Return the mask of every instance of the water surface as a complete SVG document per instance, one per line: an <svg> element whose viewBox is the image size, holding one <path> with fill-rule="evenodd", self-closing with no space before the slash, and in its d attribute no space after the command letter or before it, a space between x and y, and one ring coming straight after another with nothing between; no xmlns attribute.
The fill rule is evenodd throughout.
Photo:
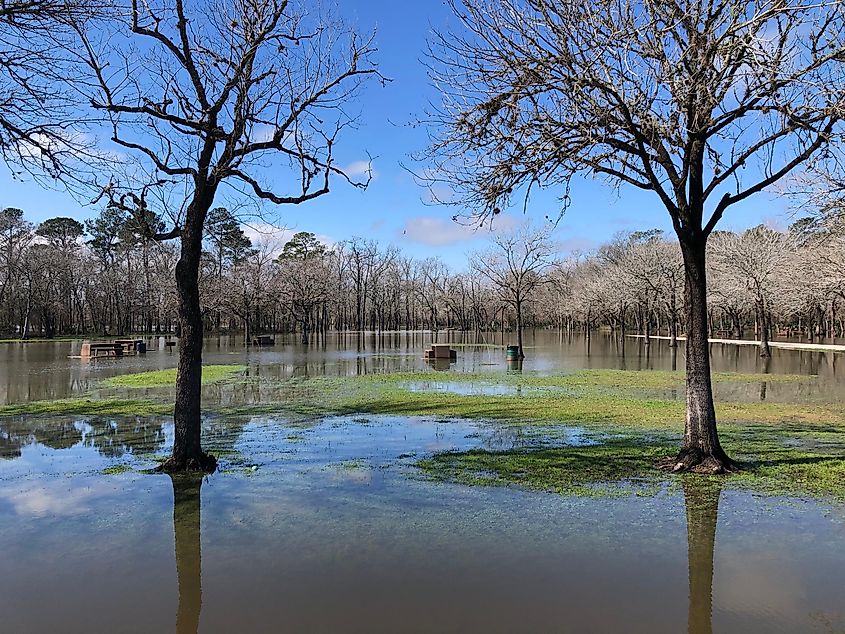
<svg viewBox="0 0 845 634"><path fill-rule="evenodd" d="M220 471L204 479L143 473L171 448L174 427L169 417L0 417L0 630L12 632L476 632L821 632L845 632L845 509L838 503L753 495L721 483L694 486L676 481L652 494L592 500L512 487L470 487L426 480L413 464L436 451L578 445L595 441L581 429L405 416L335 416L293 421L277 415L206 419L203 442L220 457ZM430 333L334 336L306 347L288 338L275 348L246 350L235 337L206 340L206 363L245 363L250 375L274 378L422 370L431 372L405 387L468 394L503 394L530 398L531 388L485 381L456 381L455 372L508 372L502 348L498 333L481 338L452 334L459 360L440 373L430 369L421 358ZM8 403L71 396L93 390L105 376L175 366L176 355L162 349L141 357L91 362L73 358L79 342L0 344L0 401ZM760 374L760 382L716 384L717 395L725 400L840 401L843 363L835 353L773 350L773 359L764 362L751 347L712 345L714 370ZM656 341L649 347L598 335L589 340L542 331L529 336L524 372L548 373L593 368L670 370L683 367L683 352ZM251 385L207 389L208 398L252 402L277 396ZM809 381L776 381L777 374L805 374ZM664 397L683 398L669 389Z"/></svg>
<svg viewBox="0 0 845 634"><path fill-rule="evenodd" d="M125 420L70 418L52 422L32 420L0 423L4 437L18 444L0 460L0 603L4 631L254 632L608 632L837 632L845 626L845 511L836 505L754 495L718 487L675 486L646 497L586 499L508 488L467 487L428 481L412 466L415 459L431 452L476 447L503 449L533 446L550 438L560 445L584 440L579 429L542 429L420 417L349 416L294 423L270 416L206 422L206 441L221 454L221 472L202 480L132 472L106 476L102 470L122 463L139 470L167 451L173 434L170 419Z"/></svg>
<svg viewBox="0 0 845 634"><path fill-rule="evenodd" d="M278 345L270 348L246 348L239 336L208 337L204 347L204 363L247 364L251 375L278 378L321 375L342 376L402 371L433 370L422 358L423 351L435 338L428 332L404 333L333 333L308 345L300 344L295 336L277 336ZM175 367L178 354L164 347L162 338L149 339L149 354L122 358L90 360L77 358L82 341L37 342L0 344L0 404L71 397L91 390L104 378L126 373ZM844 353L772 349L772 359L761 359L756 347L711 343L712 368L718 372L760 373L759 385L737 387L717 386L717 395L744 400L772 400L807 399L838 400L845 371ZM682 370L684 366L683 345L672 349L665 340L654 340L648 347L638 339L628 339L623 343L616 337L599 333L587 339L582 336L569 337L553 331L540 330L526 332L526 356L523 372L557 373L581 369ZM464 333L448 332L437 335L438 342L452 341L458 352L457 362L445 365L444 375L456 372L508 372L500 333ZM816 377L812 383L798 385L765 381L768 374L799 374ZM514 334L507 333L503 341L510 344Z"/></svg>

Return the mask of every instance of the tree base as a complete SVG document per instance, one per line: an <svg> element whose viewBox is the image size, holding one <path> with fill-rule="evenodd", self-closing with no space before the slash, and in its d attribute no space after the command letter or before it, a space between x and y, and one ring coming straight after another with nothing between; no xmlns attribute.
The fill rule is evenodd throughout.
<svg viewBox="0 0 845 634"><path fill-rule="evenodd" d="M715 475L736 472L741 470L740 465L729 457L721 448L710 454L699 448L686 448L681 450L675 458L668 458L662 461L660 465L675 473L682 473L686 472L710 475Z"/></svg>
<svg viewBox="0 0 845 634"><path fill-rule="evenodd" d="M211 474L215 472L217 467L217 460L213 455L202 452L199 458L189 458L183 461L176 460L172 456L156 467L154 471L160 473L183 473L187 472Z"/></svg>

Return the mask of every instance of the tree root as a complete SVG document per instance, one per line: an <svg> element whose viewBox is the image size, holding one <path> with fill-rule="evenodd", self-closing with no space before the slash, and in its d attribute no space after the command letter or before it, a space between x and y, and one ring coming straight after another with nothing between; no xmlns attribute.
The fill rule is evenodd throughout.
<svg viewBox="0 0 845 634"><path fill-rule="evenodd" d="M707 453L699 448L686 448L681 450L676 457L669 457L659 461L658 466L663 469L676 473L693 473L709 475L717 475L737 472L742 470L741 466L729 457L721 448L712 453Z"/></svg>
<svg viewBox="0 0 845 634"><path fill-rule="evenodd" d="M184 461L177 461L172 456L160 464L160 465L153 470L158 473L184 473L189 472L210 474L215 472L217 467L217 460L213 455L202 452L199 458L190 458Z"/></svg>

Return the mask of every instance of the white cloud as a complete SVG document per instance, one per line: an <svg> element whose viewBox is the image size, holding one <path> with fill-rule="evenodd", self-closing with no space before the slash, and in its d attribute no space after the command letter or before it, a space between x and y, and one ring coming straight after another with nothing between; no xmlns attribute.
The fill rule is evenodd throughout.
<svg viewBox="0 0 845 634"><path fill-rule="evenodd" d="M241 225L245 235L250 239L254 246L267 245L271 252L280 252L286 243L298 232L303 229L294 229L281 227L268 223L252 223ZM316 238L322 243L331 248L336 245L336 241L332 238L323 234L316 234Z"/></svg>
<svg viewBox="0 0 845 634"><path fill-rule="evenodd" d="M407 219L403 229L403 235L409 240L432 246L440 246L487 238L491 232L506 231L516 227L517 221L511 216L503 215L496 218L492 227L487 223L482 227L478 227L466 219L461 223L448 218L429 216L418 216Z"/></svg>
<svg viewBox="0 0 845 634"><path fill-rule="evenodd" d="M341 168L344 173L350 178L366 178L371 175L372 178L375 178L377 174L370 161L366 160L358 160L360 161L355 161Z"/></svg>

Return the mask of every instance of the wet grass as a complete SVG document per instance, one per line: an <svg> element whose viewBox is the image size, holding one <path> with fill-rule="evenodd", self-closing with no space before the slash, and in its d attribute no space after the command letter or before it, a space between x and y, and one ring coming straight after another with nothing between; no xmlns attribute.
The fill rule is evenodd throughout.
<svg viewBox="0 0 845 634"><path fill-rule="evenodd" d="M142 399L104 398L100 399L86 398L76 398L47 401L34 401L26 403L0 406L0 416L33 415L63 415L110 416L143 416L162 415L172 413L173 406L169 403L163 403Z"/></svg>
<svg viewBox="0 0 845 634"><path fill-rule="evenodd" d="M283 413L301 416L317 416L335 413L404 414L547 423L561 422L580 425L613 425L628 428L647 428L676 427L683 424L685 407L681 374L670 372L636 372L605 370L590 370L570 374L546 376L527 375L523 376L451 373L444 375L424 372L372 375L352 377L322 377L290 379L266 383L268 394L278 393L278 399L255 404L225 406L218 412L225 415ZM722 402L716 406L720 420L726 423L845 425L845 410L837 403ZM505 385L517 385L533 388L529 391L504 394L459 393L444 391L410 390L408 385L425 381ZM814 380L796 375L757 375L722 373L715 376L716 381L759 383L761 376L776 376L778 381ZM664 388L678 380L679 398L662 398L649 391Z"/></svg>
<svg viewBox="0 0 845 634"><path fill-rule="evenodd" d="M118 464L107 467L100 472L104 475L118 475L129 472L133 471L133 468L131 466L124 464Z"/></svg>
<svg viewBox="0 0 845 634"><path fill-rule="evenodd" d="M459 383L472 382L486 382L497 384L519 385L533 387L552 387L569 388L580 387L593 389L599 388L669 389L683 386L685 381L684 371L665 371L649 370L637 371L606 369L588 369L568 373L546 374L463 373L413 372L397 373L382 375L366 375L360 379L381 382L405 382L426 379ZM712 375L713 383L729 382L758 384L763 381L781 383L811 382L815 380L815 376L792 374L770 374L719 372Z"/></svg>
<svg viewBox="0 0 845 634"><path fill-rule="evenodd" d="M461 452L444 452L419 460L416 464L428 478L474 486L514 486L580 496L601 497L653 493L665 486L675 485L679 479L658 468L658 461L677 452L680 438L657 435L610 437L600 444L589 446L517 449L506 451L473 450ZM740 473L717 477L729 488L752 490L763 494L818 498L845 501L845 433L828 434L828 442L816 443L807 430L796 435L748 426L723 434L723 444L730 455L739 460L743 468ZM702 476L685 474L682 478L701 480Z"/></svg>
<svg viewBox="0 0 845 634"><path fill-rule="evenodd" d="M109 378L103 381L102 385L106 387L145 388L165 387L175 385L177 371L175 367L169 369L128 374ZM203 384L209 384L223 381L233 378L246 370L246 366L242 365L203 365L202 380Z"/></svg>
<svg viewBox="0 0 845 634"><path fill-rule="evenodd" d="M479 450L423 456L417 464L428 477L474 485L505 485L591 496L648 493L679 479L658 470L656 460L676 453L684 423L683 373L674 372L588 370L551 376L420 372L347 377L300 377L282 380L240 376L235 382L259 382L264 403L205 406L205 412L228 420L260 414L283 415L289 424L338 414L430 416L445 419L477 419L534 428L548 437L534 448L500 452ZM845 499L845 409L838 403L721 402L716 404L722 440L728 453L743 463L745 470L726 479L731 485L764 493ZM155 387L173 384L175 369L120 376L100 391L108 398L84 398L37 402L0 407L0 416L60 414L131 416L170 414L173 406L167 393L149 400L108 397L108 387ZM411 391L408 384L422 381L503 384L535 388L519 393L497 394ZM750 383L814 381L805 376L715 373L714 382ZM598 444L580 447L560 446L561 438L547 430L566 429L578 425ZM203 370L206 382L232 380L244 366L208 366ZM681 390L679 398L652 397L651 390L664 390L673 385ZM286 439L290 442L305 442L303 435L293 431ZM216 454L213 439L206 439L210 450Z"/></svg>
<svg viewBox="0 0 845 634"><path fill-rule="evenodd" d="M604 497L656 491L661 475L654 466L657 459L666 454L668 447L635 443L628 440L612 440L600 445L559 448L524 449L496 452L478 449L462 452L443 452L415 463L427 476L435 480L456 482L467 485L513 485L571 495L595 497Z"/></svg>

